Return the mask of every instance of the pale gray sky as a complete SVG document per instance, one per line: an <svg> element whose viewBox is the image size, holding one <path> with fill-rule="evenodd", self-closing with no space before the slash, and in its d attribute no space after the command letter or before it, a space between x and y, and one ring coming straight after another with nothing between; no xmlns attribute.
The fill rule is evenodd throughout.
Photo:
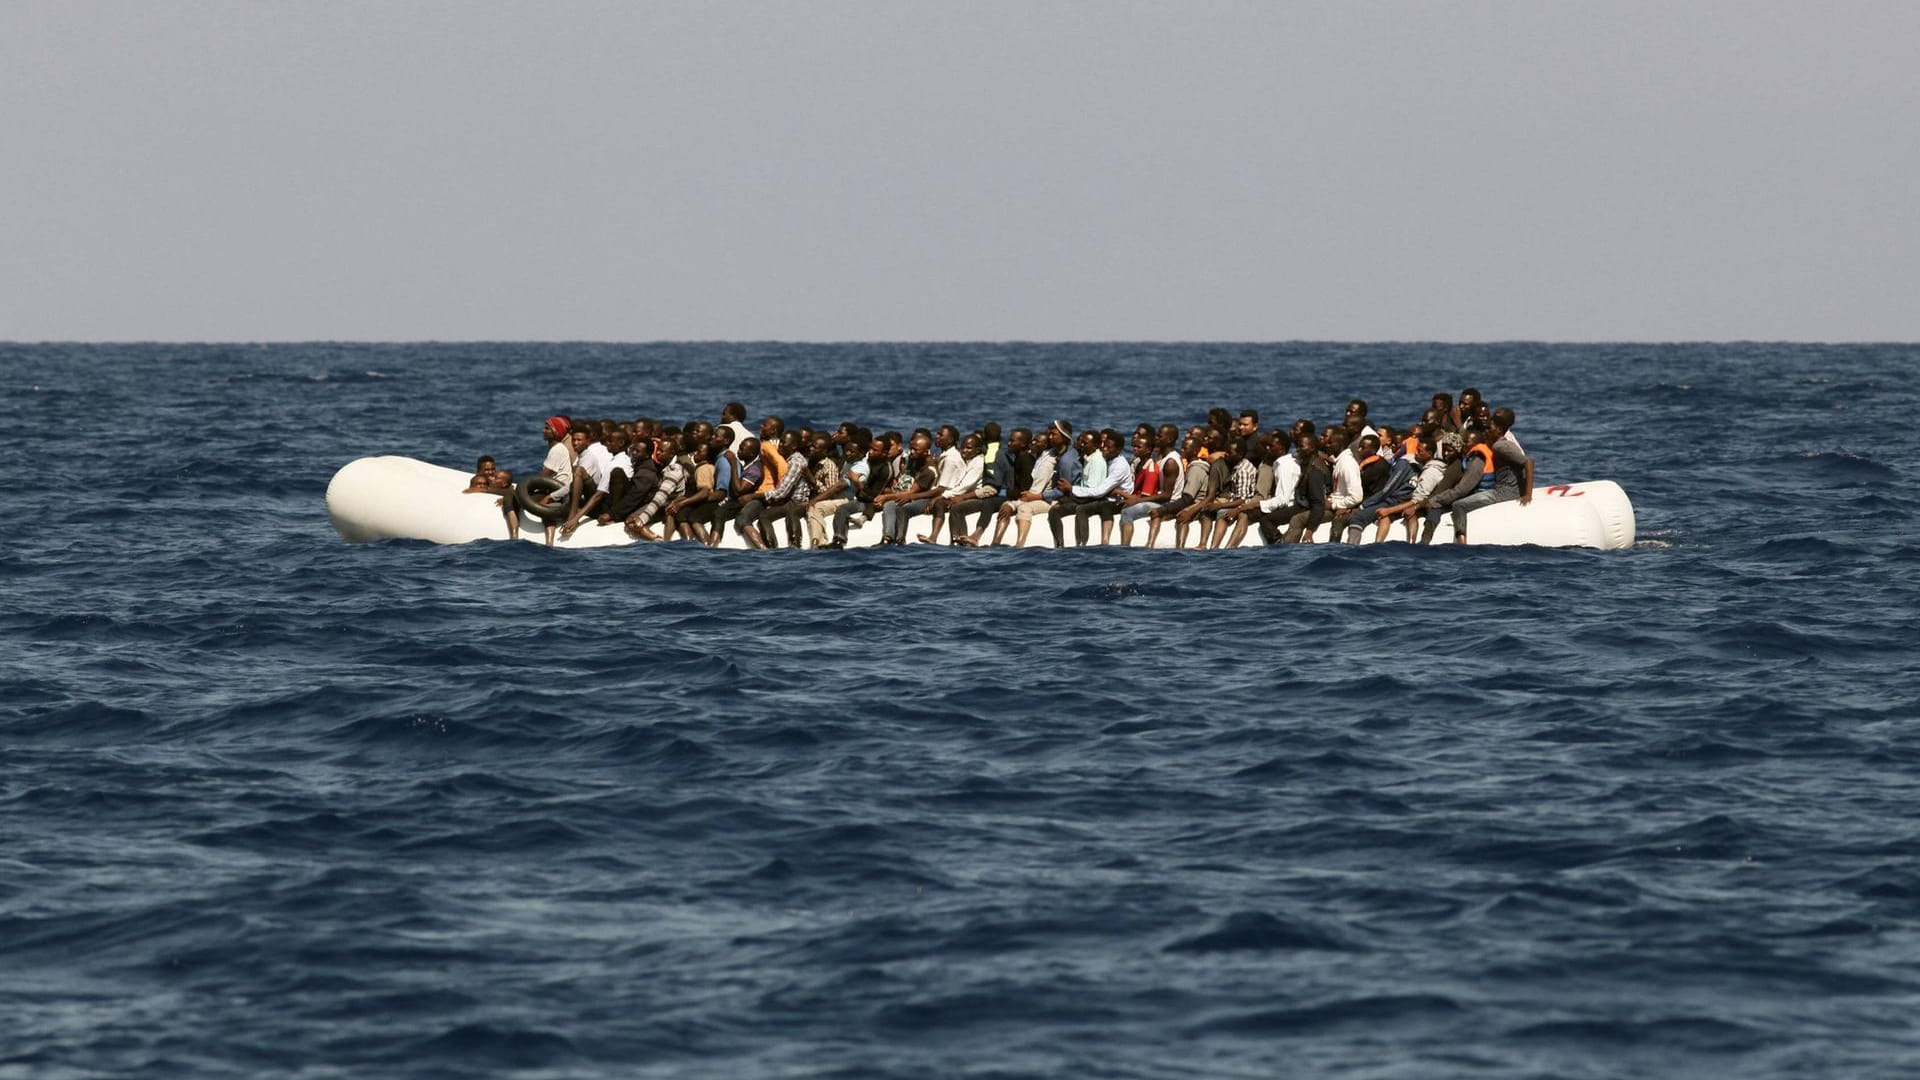
<svg viewBox="0 0 1920 1080"><path fill-rule="evenodd" d="M1372 3L870 2L866 3L5 2L0 4L0 339L1176 339L1707 339L1920 340L1920 2Z"/></svg>

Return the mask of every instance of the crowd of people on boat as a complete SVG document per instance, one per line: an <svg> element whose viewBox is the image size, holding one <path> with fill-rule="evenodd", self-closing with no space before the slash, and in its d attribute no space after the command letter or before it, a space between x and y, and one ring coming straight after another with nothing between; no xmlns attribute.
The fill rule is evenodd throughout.
<svg viewBox="0 0 1920 1080"><path fill-rule="evenodd" d="M1533 464L1515 436L1513 410L1491 407L1475 388L1458 394L1436 393L1417 419L1402 426L1372 420L1366 400L1352 398L1338 422L1262 428L1258 411L1215 408L1200 425L1141 423L1131 431L1080 429L1066 419L1006 431L997 423L875 432L851 421L830 430L789 426L776 415L749 429L744 405L729 402L714 423L698 419L678 426L644 417L631 422L553 415L542 426L548 448L539 474L517 483L492 457L482 457L466 491L498 496L510 535L517 538L522 510L543 521L548 544L586 527L619 528L638 541L685 539L716 546L730 526L748 547L844 548L853 529L878 521L882 544L945 543L967 547L1025 543L1039 518L1057 546L1132 543L1142 530L1145 546L1235 547L1253 530L1269 544L1312 542L1323 524L1331 540L1357 543L1371 529L1375 539L1430 543L1442 518L1450 515L1455 543L1465 543L1472 511L1506 501L1532 499Z"/></svg>

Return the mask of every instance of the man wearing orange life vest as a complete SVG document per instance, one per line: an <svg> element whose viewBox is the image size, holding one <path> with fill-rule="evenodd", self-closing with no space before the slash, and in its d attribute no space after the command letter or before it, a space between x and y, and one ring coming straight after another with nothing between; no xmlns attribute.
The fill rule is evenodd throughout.
<svg viewBox="0 0 1920 1080"><path fill-rule="evenodd" d="M1453 502L1451 510L1456 543L1467 543L1467 515L1475 509L1517 499L1523 507L1530 503L1533 483L1533 462L1510 431L1515 418L1511 408L1503 407L1491 413L1492 428L1479 446L1469 450L1482 458L1485 469L1494 476L1494 485L1491 489L1473 492Z"/></svg>
<svg viewBox="0 0 1920 1080"><path fill-rule="evenodd" d="M1449 434L1441 440L1442 451L1448 462L1441 484L1427 499L1416 506L1425 512L1420 544L1431 543L1441 517L1458 501L1475 492L1492 456L1485 446L1486 434L1479 429L1469 429L1463 437Z"/></svg>

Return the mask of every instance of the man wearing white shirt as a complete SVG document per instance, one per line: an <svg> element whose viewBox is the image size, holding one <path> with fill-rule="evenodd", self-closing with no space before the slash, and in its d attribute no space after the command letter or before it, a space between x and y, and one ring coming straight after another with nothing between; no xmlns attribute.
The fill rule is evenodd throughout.
<svg viewBox="0 0 1920 1080"><path fill-rule="evenodd" d="M1083 472L1081 482L1070 486L1067 493L1048 515L1056 547L1065 547L1063 519L1070 512L1074 517L1076 546L1086 546L1089 540L1090 518L1115 496L1132 493L1132 468L1122 452L1121 434L1109 427L1101 432L1097 452L1087 458L1088 468Z"/></svg>
<svg viewBox="0 0 1920 1080"><path fill-rule="evenodd" d="M1300 460L1296 455L1291 437L1285 433L1275 433L1272 437L1274 487L1270 496L1255 503L1253 514L1243 515L1237 524L1230 546L1237 547L1244 536L1249 519L1258 521L1263 540L1270 545L1277 542L1284 526L1301 507L1298 500L1303 471Z"/></svg>
<svg viewBox="0 0 1920 1080"><path fill-rule="evenodd" d="M743 445L744 441L752 435L744 423L746 412L744 405L738 402L730 402L722 409L720 426L733 430L734 436L731 445L737 448Z"/></svg>
<svg viewBox="0 0 1920 1080"><path fill-rule="evenodd" d="M1335 514L1358 506L1362 499L1362 481L1359 460L1354 454L1352 447L1346 445L1343 429L1334 428L1327 433L1329 441L1337 441L1333 463L1333 488L1328 500L1328 509Z"/></svg>
<svg viewBox="0 0 1920 1080"><path fill-rule="evenodd" d="M926 511L934 523L931 532L918 537L922 543L936 543L946 519L945 510L952 504L969 499L980 485L984 472L984 444L981 436L970 434L942 453L936 484L936 492ZM958 432L949 425L940 429L940 438L944 440ZM955 540L961 539L956 533Z"/></svg>
<svg viewBox="0 0 1920 1080"><path fill-rule="evenodd" d="M607 501L612 475L612 454L603 441L599 423L586 419L574 427L571 434L576 455L573 491L568 517L559 532L563 539L571 536L583 518L597 516L601 505Z"/></svg>

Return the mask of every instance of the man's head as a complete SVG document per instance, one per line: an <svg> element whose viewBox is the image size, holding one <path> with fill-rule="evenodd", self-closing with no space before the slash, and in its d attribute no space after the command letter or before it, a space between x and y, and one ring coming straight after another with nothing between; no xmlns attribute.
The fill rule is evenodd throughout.
<svg viewBox="0 0 1920 1080"><path fill-rule="evenodd" d="M1198 458L1202 445L1201 439L1196 436L1189 435L1181 443L1180 450L1183 460L1192 461Z"/></svg>
<svg viewBox="0 0 1920 1080"><path fill-rule="evenodd" d="M1259 423L1257 410L1251 409L1245 409L1240 414L1233 428L1233 433L1243 437L1253 435L1258 431Z"/></svg>
<svg viewBox="0 0 1920 1080"><path fill-rule="evenodd" d="M1332 427L1325 431L1321 443L1329 454L1338 455L1346 449L1348 442L1348 435L1344 427Z"/></svg>
<svg viewBox="0 0 1920 1080"><path fill-rule="evenodd" d="M1345 416L1349 420L1358 418L1364 425L1368 414L1368 407L1366 401L1362 399L1356 398L1349 401L1345 410Z"/></svg>
<svg viewBox="0 0 1920 1080"><path fill-rule="evenodd" d="M932 440L925 431L916 431L909 445L909 456L916 461L923 461L932 452Z"/></svg>
<svg viewBox="0 0 1920 1080"><path fill-rule="evenodd" d="M730 402L723 407L720 416L720 425L744 422L747 413L744 405L738 402Z"/></svg>
<svg viewBox="0 0 1920 1080"><path fill-rule="evenodd" d="M817 460L826 458L834 447L834 437L823 433L816 433L809 446L809 456Z"/></svg>
<svg viewBox="0 0 1920 1080"><path fill-rule="evenodd" d="M1075 448L1083 458L1097 451L1099 444L1099 438L1094 431L1089 430L1081 432L1075 442Z"/></svg>
<svg viewBox="0 0 1920 1080"><path fill-rule="evenodd" d="M989 444L1002 442L1002 427L997 422L989 421L982 426L981 431L982 439Z"/></svg>
<svg viewBox="0 0 1920 1080"><path fill-rule="evenodd" d="M568 438L571 430L571 422L568 416L557 414L546 419L543 429L543 436L546 442L550 444L559 442Z"/></svg>
<svg viewBox="0 0 1920 1080"><path fill-rule="evenodd" d="M663 466L673 459L675 447L673 441L663 436L652 440L651 457L655 463Z"/></svg>
<svg viewBox="0 0 1920 1080"><path fill-rule="evenodd" d="M1064 451L1068 446L1072 444L1074 427L1071 423L1065 420L1056 420L1048 431L1048 439L1056 453Z"/></svg>
<svg viewBox="0 0 1920 1080"><path fill-rule="evenodd" d="M1152 456L1154 449L1154 440L1151 435L1136 433L1132 441L1132 453L1137 460L1144 460Z"/></svg>
<svg viewBox="0 0 1920 1080"><path fill-rule="evenodd" d="M594 440L587 427L583 425L571 429L570 434L571 446L576 455L583 452L591 445Z"/></svg>
<svg viewBox="0 0 1920 1080"><path fill-rule="evenodd" d="M758 458L760 453L760 440L750 436L741 441L735 449L738 460L744 463L752 462Z"/></svg>
<svg viewBox="0 0 1920 1080"><path fill-rule="evenodd" d="M1163 453L1172 451L1179 447L1181 442L1181 434L1177 424L1165 423L1160 425L1156 432L1155 443L1156 449Z"/></svg>
<svg viewBox="0 0 1920 1080"><path fill-rule="evenodd" d="M1032 440L1032 435L1028 428L1018 427L1007 435L1007 445L1010 450L1017 453L1026 451L1030 447Z"/></svg>
<svg viewBox="0 0 1920 1080"><path fill-rule="evenodd" d="M1297 433L1294 438L1295 455L1304 462L1316 455L1319 449L1319 439L1312 431Z"/></svg>
<svg viewBox="0 0 1920 1080"><path fill-rule="evenodd" d="M1121 453L1123 445L1123 436L1116 430L1112 428L1106 428L1100 433L1099 442L1099 449L1102 455L1110 460Z"/></svg>
<svg viewBox="0 0 1920 1080"><path fill-rule="evenodd" d="M960 439L960 434L955 426L948 424L939 426L935 442L936 447L943 452L956 446Z"/></svg>
<svg viewBox="0 0 1920 1080"><path fill-rule="evenodd" d="M984 452L983 436L968 434L959 442L959 449L963 458L970 460L979 456Z"/></svg>
<svg viewBox="0 0 1920 1080"><path fill-rule="evenodd" d="M779 444L779 450L782 457L790 456L799 452L802 445L800 433L794 432L787 432L780 437Z"/></svg>
<svg viewBox="0 0 1920 1080"><path fill-rule="evenodd" d="M1504 406L1493 411L1490 418L1494 429L1502 436L1510 430L1516 418L1512 409Z"/></svg>
<svg viewBox="0 0 1920 1080"><path fill-rule="evenodd" d="M1361 436L1357 443L1355 456L1363 459L1377 454L1380 447L1380 440L1376 435L1368 434Z"/></svg>
<svg viewBox="0 0 1920 1080"><path fill-rule="evenodd" d="M762 421L759 432L761 441L772 441L777 443L785 432L784 420L777 416L769 416Z"/></svg>
<svg viewBox="0 0 1920 1080"><path fill-rule="evenodd" d="M493 474L496 470L496 461L491 455L483 455L478 458L476 469L476 473L484 476Z"/></svg>

